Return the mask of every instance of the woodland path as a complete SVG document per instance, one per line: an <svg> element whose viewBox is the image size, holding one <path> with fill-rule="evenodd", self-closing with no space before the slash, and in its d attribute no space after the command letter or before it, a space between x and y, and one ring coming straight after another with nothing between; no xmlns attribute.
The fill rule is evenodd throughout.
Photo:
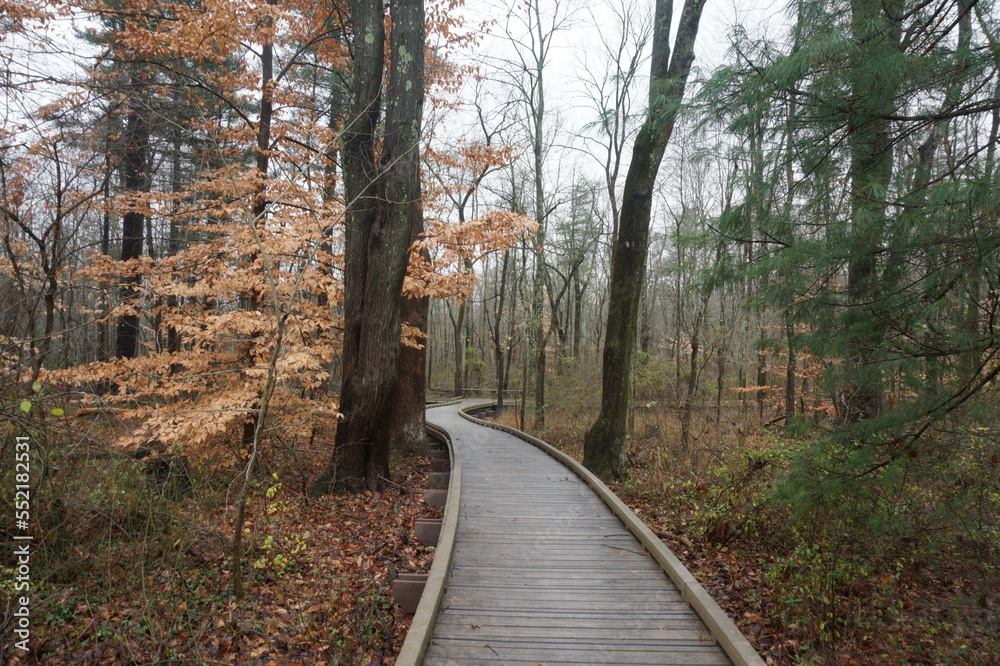
<svg viewBox="0 0 1000 666"><path fill-rule="evenodd" d="M731 664L725 652L646 549L604 502L581 478L559 461L533 445L510 434L475 424L459 416L459 409L484 401L469 400L427 410L427 421L448 431L462 466L460 509L454 551L446 588L423 663L430 665L497 663L518 664Z"/></svg>

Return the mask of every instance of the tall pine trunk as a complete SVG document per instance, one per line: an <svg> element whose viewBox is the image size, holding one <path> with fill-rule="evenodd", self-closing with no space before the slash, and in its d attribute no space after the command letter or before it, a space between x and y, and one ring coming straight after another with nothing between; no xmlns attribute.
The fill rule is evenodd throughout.
<svg viewBox="0 0 1000 666"><path fill-rule="evenodd" d="M872 311L879 301L878 259L887 230L887 192L891 181L893 162L893 143L890 121L885 119L894 108L898 74L887 76L885 64L892 50L899 50L900 30L900 9L897 0L884 3L871 0L852 0L851 33L857 45L850 63L855 110L849 127L851 224L848 238L847 303L842 321L851 352L845 363L845 382L837 399L841 421L852 423L879 415L882 399L882 377L875 353L882 341L879 319Z"/></svg>

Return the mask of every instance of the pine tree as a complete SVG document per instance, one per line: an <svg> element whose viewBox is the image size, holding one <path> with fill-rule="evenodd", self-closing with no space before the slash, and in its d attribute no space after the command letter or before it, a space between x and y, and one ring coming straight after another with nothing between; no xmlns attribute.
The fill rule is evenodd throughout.
<svg viewBox="0 0 1000 666"><path fill-rule="evenodd" d="M759 309L774 312L785 322L788 359L794 347L819 359L825 369L819 387L835 415L816 453L823 469L802 465L815 491L817 476L851 481L904 462L937 439L930 436L943 420L972 405L998 372L990 363L999 341L986 323L997 312L995 299L985 296L984 287L994 282L1000 240L991 203L997 175L987 166L996 140L991 117L999 103L983 83L998 76L995 20L963 0L943 0L933 3L803 0L790 7L796 18L786 46L740 38L737 62L717 74L702 95L713 117L725 117L733 131L762 126L761 163L767 166L763 176L745 181L746 198L719 222L723 239L742 238L755 243L754 262L734 269L733 279L776 278L755 299ZM765 343L779 349L778 339Z"/></svg>

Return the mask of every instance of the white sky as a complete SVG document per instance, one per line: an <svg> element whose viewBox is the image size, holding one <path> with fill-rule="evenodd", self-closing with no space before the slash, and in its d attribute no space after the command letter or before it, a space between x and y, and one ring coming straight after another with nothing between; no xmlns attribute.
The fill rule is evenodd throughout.
<svg viewBox="0 0 1000 666"><path fill-rule="evenodd" d="M600 173L597 161L581 153L583 143L577 137L585 124L596 119L596 113L583 91L585 68L598 66L602 59L601 29L606 34L616 29L612 1L621 2L625 0L540 0L544 16L558 3L563 14L569 14L565 28L555 35L549 66L546 70L546 132L558 144L549 157L549 179L552 189L567 188L574 171L596 176ZM696 45L695 75L705 75L722 62L728 45L728 35L735 23L743 23L751 34L763 32L778 33L785 22L785 0L707 0ZM43 59L22 57L27 51L13 53L25 70L60 72L64 76L84 60L81 53L94 48L70 37L71 25L64 20L51 23L48 30L54 42L78 52L56 52ZM509 10L508 3L514 5L514 11L527 12L523 0L468 0L462 12L468 16L470 25L486 19L502 19ZM485 53L513 59L512 45L504 38L502 27L496 26L474 55ZM0 115L8 126L14 118L25 118L31 110L12 108L11 101L0 96ZM640 68L641 76L633 97L638 112L645 104L647 62ZM50 85L37 87L32 102L39 104L59 90ZM651 17L655 0L629 0ZM459 119L454 119L442 134L448 134L467 125ZM674 27L681 14L683 0L676 0L674 6ZM471 87L467 85L466 94L471 94ZM623 183L626 158L621 176ZM576 146L576 150L559 147Z"/></svg>
<svg viewBox="0 0 1000 666"><path fill-rule="evenodd" d="M544 20L558 2L563 14L570 13L566 28L558 32L553 42L551 61L546 71L546 134L557 132L556 145L582 147L582 142L573 136L596 117L582 89L584 68L597 66L601 59L601 29L612 32L615 20L610 0L540 0ZM765 34L776 37L786 23L786 0L707 0L695 48L695 71L691 77L706 76L723 62L729 42L728 36L734 25L742 24L750 35ZM597 162L576 150L554 149L548 160L548 178L553 188L566 188L574 171L588 173L596 177L600 172ZM467 0L463 12L470 18L470 25L486 19L502 20L508 9L507 3L497 0ZM515 59L513 47L506 38L501 26L495 26L475 55L489 54L495 57ZM641 111L646 102L648 59L641 69L642 79L638 82L634 96L635 111ZM651 17L655 0L631 0ZM682 10L683 0L674 0L673 24L675 29ZM526 12L525 1L509 0L515 7L515 11ZM623 182L628 159L623 164L619 185ZM471 94L471 87L466 87L466 94ZM460 121L454 127L464 126Z"/></svg>
<svg viewBox="0 0 1000 666"><path fill-rule="evenodd" d="M570 211L569 196L575 175L582 174L600 182L604 176L599 162L581 150L586 144L577 137L586 123L595 121L596 113L583 91L585 68L598 67L603 59L601 35L615 31L615 14L610 3L628 0L540 0L543 14L558 2L572 9L571 25L557 34L553 44L550 64L546 71L546 136L555 135L555 145L548 154L546 164L547 205L562 201L556 212L557 217ZM690 79L704 78L724 62L731 30L740 23L749 35L778 36L787 24L785 9L787 0L707 0L695 47L695 69ZM664 231L672 224L669 210L678 210L680 182L678 175L686 171L676 167L684 158L675 134L674 144L669 147L658 177L659 190L655 197L652 224L654 234ZM519 11L525 12L524 0L467 0L463 11L468 17L468 26L489 19L501 20L511 4L518 3ZM474 55L516 60L513 49L500 26L496 26ZM721 209L724 195L718 179L726 169L726 165L707 165L715 173L705 178L707 204L717 210ZM449 136L461 136L469 126L468 120L460 115L444 119L438 130L438 138L446 142ZM642 112L647 104L648 57L640 69L641 76L633 97L636 112ZM627 173L632 140L628 139L618 181L619 194ZM479 209L470 211L474 216L497 204L481 187ZM651 17L655 0L631 0ZM682 11L683 0L674 0L673 25L675 30ZM463 93L467 98L475 93L475 85L468 81ZM474 130L467 138L474 140L481 138ZM530 164L530 150L522 158Z"/></svg>

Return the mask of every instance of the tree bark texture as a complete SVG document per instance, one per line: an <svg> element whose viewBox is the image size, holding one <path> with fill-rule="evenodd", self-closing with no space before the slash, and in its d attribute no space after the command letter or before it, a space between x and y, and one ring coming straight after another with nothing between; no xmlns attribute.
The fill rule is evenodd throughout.
<svg viewBox="0 0 1000 666"><path fill-rule="evenodd" d="M340 411L344 417L337 430L333 456L326 472L314 485L313 492L381 490L389 478L390 421L397 390L401 297L415 213L420 199L419 150L424 87L423 74L424 16L422 0L392 0L391 72L387 89L385 128L381 151L376 162L375 141L381 105L381 88L385 39L383 6L381 0L352 0L354 65L351 110L344 132L343 162L347 205L345 237L345 323Z"/></svg>
<svg viewBox="0 0 1000 666"><path fill-rule="evenodd" d="M653 188L665 148L670 137L694 57L693 48L705 0L685 0L672 57L670 46L671 0L656 0L648 111L645 122L637 134L623 192L619 232L612 249L612 264L608 298L608 315L603 360L601 412L585 438L584 464L604 480L626 478L627 472L624 450L642 287L645 277Z"/></svg>
<svg viewBox="0 0 1000 666"><path fill-rule="evenodd" d="M150 189L148 173L150 131L141 97L141 75L134 71L130 78L130 101L126 117L123 187L125 191L136 195L148 193ZM142 253L145 216L140 210L130 210L122 217L121 261L126 261L139 258ZM116 357L135 358L138 348L139 315L128 314L120 317L117 324ZM139 280L138 276L131 276L123 280L121 295L122 301L131 301L136 297Z"/></svg>
<svg viewBox="0 0 1000 666"><path fill-rule="evenodd" d="M426 402L426 373L427 347L425 339L420 348L400 343L399 359L397 363L398 383L392 421L392 446L402 450L416 450L426 442L425 420ZM401 304L401 321L426 333L428 328L430 298L425 295L418 297L403 296ZM412 206L413 235L415 239L424 229L422 213L418 206ZM430 261L429 252L425 249L421 252L425 260Z"/></svg>

